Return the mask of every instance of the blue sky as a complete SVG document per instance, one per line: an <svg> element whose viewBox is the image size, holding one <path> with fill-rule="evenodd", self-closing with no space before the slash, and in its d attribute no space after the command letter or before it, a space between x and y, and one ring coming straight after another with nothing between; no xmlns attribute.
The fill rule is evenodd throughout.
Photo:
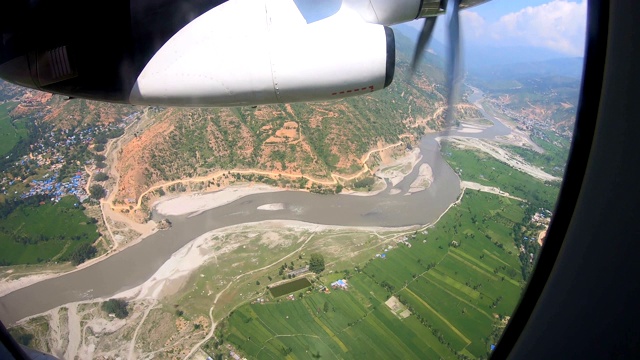
<svg viewBox="0 0 640 360"><path fill-rule="evenodd" d="M567 56L582 56L584 51L584 45L586 21L586 0L493 0L489 2L461 12L461 18L463 34L463 41L468 45L488 46L495 47L522 46L549 50ZM434 37L446 44L444 28L446 23L444 16L439 20ZM416 28L420 28L423 21L419 20L411 24Z"/></svg>

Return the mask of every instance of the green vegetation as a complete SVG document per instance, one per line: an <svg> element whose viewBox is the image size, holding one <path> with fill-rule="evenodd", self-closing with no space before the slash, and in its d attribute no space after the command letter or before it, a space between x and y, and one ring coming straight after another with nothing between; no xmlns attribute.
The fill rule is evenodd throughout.
<svg viewBox="0 0 640 360"><path fill-rule="evenodd" d="M28 130L24 120L13 120L9 115L9 109L15 106L17 104L9 102L10 103L0 104L0 156L5 157L20 140L28 136Z"/></svg>
<svg viewBox="0 0 640 360"><path fill-rule="evenodd" d="M513 231L528 224L525 204L511 199L468 190L460 204L449 210L433 229L410 236L411 247L399 244L397 248L388 252L385 259L375 258L352 270L321 277L311 293L292 301L287 300L240 306L218 327L216 347L226 340L250 358L307 358L311 355L328 358L360 358L374 354L379 358L433 358L488 357L490 345L496 342L502 331L505 317L511 314L519 299L524 282ZM412 313L404 318L398 317L384 302L393 295ZM337 277L347 278L348 290L335 289L328 293L318 291Z"/></svg>
<svg viewBox="0 0 640 360"><path fill-rule="evenodd" d="M116 318L122 319L126 318L129 314L127 308L128 304L125 300L121 299L110 299L110 300L103 302L101 306L101 309L108 314L114 314Z"/></svg>
<svg viewBox="0 0 640 360"><path fill-rule="evenodd" d="M109 176L106 174L102 172L98 172L98 173L94 175L93 180L100 182L105 181L109 179Z"/></svg>
<svg viewBox="0 0 640 360"><path fill-rule="evenodd" d="M162 141L145 150L149 156L148 180L159 179L168 180L199 175L209 172L213 169L250 168L299 172L316 177L328 178L330 172L352 173L354 168L359 169L358 159L381 141L388 143L397 142L400 134L417 131L403 123L408 116L425 116L434 109L438 95L429 96L429 102L414 100L424 98L423 93L430 93L401 82L397 85L391 84L397 88L341 101L320 103L261 106L259 110L248 108L220 109L189 109L171 110L173 116L179 116L185 120L174 124L173 129ZM303 139L295 144L267 142L287 122L296 122ZM345 127L352 130L345 133Z"/></svg>
<svg viewBox="0 0 640 360"><path fill-rule="evenodd" d="M82 243L77 247L71 255L70 258L73 265L78 265L82 263L88 259L92 258L96 255L97 251L95 247L88 243Z"/></svg>
<svg viewBox="0 0 640 360"><path fill-rule="evenodd" d="M536 179L505 164L485 153L466 150L461 150L451 146L443 147L443 153L445 158L450 165L460 176L463 180L475 182L485 185L497 187L506 192L514 196L526 199L532 204L534 208L542 208L550 210L554 209L560 186L560 182L546 183Z"/></svg>
<svg viewBox="0 0 640 360"><path fill-rule="evenodd" d="M28 347L30 346L32 341L34 337L32 334L28 333L19 333L15 338L15 339L18 343Z"/></svg>
<svg viewBox="0 0 640 360"><path fill-rule="evenodd" d="M272 296L276 298L311 286L310 281L306 278L300 278L280 285L278 285L270 288L269 290Z"/></svg>
<svg viewBox="0 0 640 360"><path fill-rule="evenodd" d="M375 183L375 178L373 177L368 177L361 179L354 182L352 186L355 189L365 189L369 191L371 191L372 187Z"/></svg>
<svg viewBox="0 0 640 360"><path fill-rule="evenodd" d="M97 200L102 198L106 195L106 191L101 185L97 184L92 184L89 190L91 197Z"/></svg>
<svg viewBox="0 0 640 360"><path fill-rule="evenodd" d="M34 264L52 261L71 261L71 256L83 243L92 244L99 235L94 220L86 216L74 196L63 197L57 204L41 201L42 197L33 197L34 204L19 201L3 203L0 208L8 211L0 211L0 265Z"/></svg>
<svg viewBox="0 0 640 360"><path fill-rule="evenodd" d="M49 346L47 339L49 335L50 327L47 317L40 316L28 320L20 326L15 326L8 329L9 332L14 339L19 343L25 346L45 352L50 353L52 352Z"/></svg>
<svg viewBox="0 0 640 360"><path fill-rule="evenodd" d="M321 273L325 268L325 261L323 255L318 253L314 253L310 255L309 266L309 270L317 274Z"/></svg>
<svg viewBox="0 0 640 360"><path fill-rule="evenodd" d="M531 150L515 146L511 146L505 147L510 151L519 155L527 162L544 170L548 173L555 176L563 177L565 165L568 157L571 139L560 136L551 131L538 131L533 132L531 138L535 143L545 150L543 154Z"/></svg>

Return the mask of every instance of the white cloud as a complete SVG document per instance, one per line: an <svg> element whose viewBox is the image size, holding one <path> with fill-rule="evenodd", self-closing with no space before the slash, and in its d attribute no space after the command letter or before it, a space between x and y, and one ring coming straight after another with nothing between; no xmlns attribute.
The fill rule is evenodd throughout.
<svg viewBox="0 0 640 360"><path fill-rule="evenodd" d="M486 22L482 16L475 12L471 11L461 11L460 14L460 21L462 25L464 31L464 35L469 38L476 39L485 36L487 28Z"/></svg>
<svg viewBox="0 0 640 360"><path fill-rule="evenodd" d="M529 6L519 11L502 16L499 20L493 23L487 23L478 13L471 11L461 12L464 35L466 41L498 45L527 45L551 49L569 55L577 56L583 55L586 23L586 0L582 0L580 3L563 0L555 0L548 3L533 7Z"/></svg>

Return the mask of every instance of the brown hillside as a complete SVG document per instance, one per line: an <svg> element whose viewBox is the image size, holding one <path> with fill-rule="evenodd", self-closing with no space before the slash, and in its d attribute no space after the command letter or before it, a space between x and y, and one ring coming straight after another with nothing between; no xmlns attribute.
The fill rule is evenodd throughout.
<svg viewBox="0 0 640 360"><path fill-rule="evenodd" d="M332 102L306 103L235 108L175 108L162 110L153 116L153 125L139 136L123 145L117 166L121 179L117 197L121 201L134 199L151 186L160 182L205 175L217 170L240 169L255 169L293 174L302 174L322 179L330 179L332 173L348 175L361 171L360 160L365 153L381 144L397 143L402 135L408 140L407 134L418 134L427 128L414 119L433 113L444 105L443 98L427 80L421 80L418 86L411 86L399 80L388 89L365 96ZM441 121L440 117L432 121L434 128Z"/></svg>

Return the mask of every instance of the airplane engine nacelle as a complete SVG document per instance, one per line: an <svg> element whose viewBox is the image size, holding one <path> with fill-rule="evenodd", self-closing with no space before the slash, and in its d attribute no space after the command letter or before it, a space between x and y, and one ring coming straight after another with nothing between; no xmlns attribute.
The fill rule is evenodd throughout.
<svg viewBox="0 0 640 360"><path fill-rule="evenodd" d="M138 77L129 99L133 104L156 104L182 106L214 106L247 105L329 100L347 97L382 89L392 82L395 64L395 42L391 28L376 24L345 22L337 16L310 23L306 22L295 8L286 9L288 2L232 0L209 11L191 22L172 37L151 59Z"/></svg>

